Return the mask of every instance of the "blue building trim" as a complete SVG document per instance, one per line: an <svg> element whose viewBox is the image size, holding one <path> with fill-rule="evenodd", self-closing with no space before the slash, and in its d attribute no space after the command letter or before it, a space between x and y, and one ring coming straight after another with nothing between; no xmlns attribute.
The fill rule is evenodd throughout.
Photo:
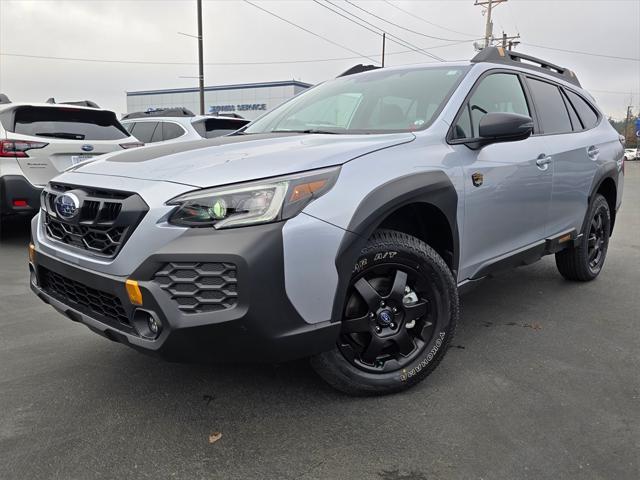
<svg viewBox="0 0 640 480"><path fill-rule="evenodd" d="M293 80L289 80L287 81L283 81L265 82L242 84L215 86L209 86L204 88L205 91L237 90L242 89L248 89L263 88L283 86L297 86L303 88L308 88L313 85L304 82ZM169 89L159 90L153 90L126 92L127 97L136 96L183 93L191 93L200 91L197 87Z"/></svg>

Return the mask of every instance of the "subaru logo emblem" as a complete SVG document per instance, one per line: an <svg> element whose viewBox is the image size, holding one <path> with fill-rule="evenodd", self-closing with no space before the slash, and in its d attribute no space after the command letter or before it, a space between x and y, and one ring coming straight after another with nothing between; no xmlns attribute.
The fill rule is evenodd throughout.
<svg viewBox="0 0 640 480"><path fill-rule="evenodd" d="M94 148L93 146L89 144L84 144L86 145L82 145L81 149L86 152L90 152L94 150Z"/></svg>
<svg viewBox="0 0 640 480"><path fill-rule="evenodd" d="M392 322L393 318L391 314L388 310L383 310L383 311L379 313L379 317L380 323L384 325L388 325Z"/></svg>
<svg viewBox="0 0 640 480"><path fill-rule="evenodd" d="M71 193L65 193L65 194L58 196L55 201L55 209L58 215L64 219L70 219L74 217L79 211L80 203L79 199L75 194Z"/></svg>

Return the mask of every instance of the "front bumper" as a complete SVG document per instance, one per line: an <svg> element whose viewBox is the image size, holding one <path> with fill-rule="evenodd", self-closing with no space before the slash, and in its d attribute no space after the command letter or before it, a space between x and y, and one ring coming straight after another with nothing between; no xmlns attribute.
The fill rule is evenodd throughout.
<svg viewBox="0 0 640 480"><path fill-rule="evenodd" d="M40 207L40 194L42 189L34 186L23 177L18 175L5 175L0 178L0 216L16 214L31 215L37 213ZM25 201L27 206L17 206L13 204L15 200Z"/></svg>
<svg viewBox="0 0 640 480"><path fill-rule="evenodd" d="M31 288L41 299L72 320L85 324L92 330L110 339L171 361L220 362L277 362L310 356L333 348L339 332L339 324L329 320L313 324L306 323L290 302L285 291L282 231L282 223L271 224L216 232L216 253L210 253L211 233L203 229L196 229L172 242L148 258L129 278L137 280L144 300L141 307L130 304L125 285L126 278L92 271L37 251L31 264ZM204 263L235 265L237 296L232 307L213 311L186 312L154 276L168 264ZM133 319L137 312L148 312L160 321L162 327L157 339L146 338L138 332ZM119 305L120 319L106 316L87 300L104 298ZM57 290L50 288L50 271L64 280L57 280L60 286ZM75 288L80 288L83 301L79 301Z"/></svg>

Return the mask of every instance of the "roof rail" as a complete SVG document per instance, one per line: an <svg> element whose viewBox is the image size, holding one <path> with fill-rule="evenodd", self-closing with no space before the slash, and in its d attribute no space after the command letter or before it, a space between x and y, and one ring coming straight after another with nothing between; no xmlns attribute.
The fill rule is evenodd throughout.
<svg viewBox="0 0 640 480"><path fill-rule="evenodd" d="M0 93L0 104L5 104L12 103L10 99L9 99L7 95Z"/></svg>
<svg viewBox="0 0 640 480"><path fill-rule="evenodd" d="M87 100L78 101L64 102L56 102L54 97L49 97L51 98L47 99L45 103L52 104L60 104L77 106L81 106L93 108L101 108L95 102Z"/></svg>
<svg viewBox="0 0 640 480"><path fill-rule="evenodd" d="M534 70L558 77L579 87L581 86L579 81L574 72L568 69L537 58L532 56L499 47L486 47L477 54L470 62L477 63L486 62L502 64L512 64L517 62L518 66Z"/></svg>
<svg viewBox="0 0 640 480"><path fill-rule="evenodd" d="M358 64L345 71L339 75L338 74L338 78L341 77L350 75L360 73L371 70L379 69L380 67L374 65L370 65Z"/></svg>
<svg viewBox="0 0 640 480"><path fill-rule="evenodd" d="M194 117L195 115L193 112L183 107L176 107L174 108L150 108L145 111L138 112L134 112L126 114L122 117L122 120L129 119L141 118L154 117Z"/></svg>

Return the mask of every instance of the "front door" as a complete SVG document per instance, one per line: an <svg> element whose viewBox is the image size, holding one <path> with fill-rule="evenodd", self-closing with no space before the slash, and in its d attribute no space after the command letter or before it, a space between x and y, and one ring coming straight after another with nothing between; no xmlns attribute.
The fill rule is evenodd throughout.
<svg viewBox="0 0 640 480"><path fill-rule="evenodd" d="M465 206L461 247L460 278L472 278L484 268L506 256L515 254L543 241L550 203L552 184L552 169L545 151L544 140L540 137L531 137L526 140L492 144L478 150L471 150L463 145L455 145L464 175ZM477 137L479 122L483 115L492 112L509 112L532 116L519 75L508 73L493 73L481 79L464 108L455 128L455 138Z"/></svg>

